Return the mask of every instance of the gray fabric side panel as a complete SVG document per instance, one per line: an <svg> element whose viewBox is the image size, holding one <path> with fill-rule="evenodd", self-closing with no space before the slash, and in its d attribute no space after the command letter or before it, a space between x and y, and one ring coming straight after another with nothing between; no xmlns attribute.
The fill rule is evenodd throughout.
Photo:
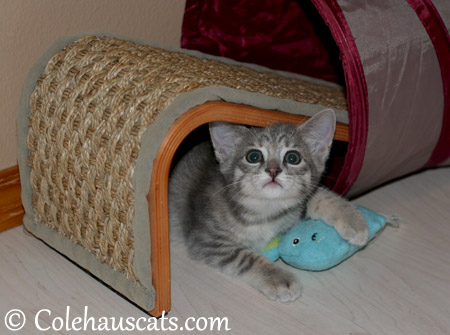
<svg viewBox="0 0 450 335"><path fill-rule="evenodd" d="M293 114L310 116L325 108L325 106L300 103L290 100L273 98L260 94L247 92L220 86L203 88L178 95L168 108L156 118L155 122L146 129L141 140L141 149L136 164L134 175L133 184L135 191L135 215L133 224L135 236L150 236L147 196L150 187L153 163L160 146L168 130L175 120L191 108L208 101L214 101L221 100L233 103L238 103L271 110L277 110ZM135 245L134 272L142 282L151 282L151 275L149 267L150 261L150 245L145 238L135 238ZM337 120L343 123L348 123L348 116L346 111L336 110Z"/></svg>
<svg viewBox="0 0 450 335"><path fill-rule="evenodd" d="M357 180L348 194L353 195L389 180L421 168L428 160L439 138L442 122L444 101L440 68L432 42L416 14L406 1L388 0L368 1L338 0L355 39L360 55L367 83L369 106L369 124L366 151L363 165Z"/></svg>
<svg viewBox="0 0 450 335"><path fill-rule="evenodd" d="M142 308L149 311L153 309L155 298L155 292L153 287L147 288L143 286L139 286L127 278L122 273L115 271L112 267L105 263L100 263L97 257L78 244L73 242L68 239L63 237L56 232L41 224L36 224L28 217L24 220L24 224L31 233L44 241L49 245L72 260L75 260L78 265L87 270L107 284L114 288L120 288L119 292L127 297Z"/></svg>
<svg viewBox="0 0 450 335"><path fill-rule="evenodd" d="M440 164L440 166L450 166L450 157L449 159Z"/></svg>
<svg viewBox="0 0 450 335"><path fill-rule="evenodd" d="M450 1L446 0L433 0L433 4L439 13L448 30L450 30Z"/></svg>

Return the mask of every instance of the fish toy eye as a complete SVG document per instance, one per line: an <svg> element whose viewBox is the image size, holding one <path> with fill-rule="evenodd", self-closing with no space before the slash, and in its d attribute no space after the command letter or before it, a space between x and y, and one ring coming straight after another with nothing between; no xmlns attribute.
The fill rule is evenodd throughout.
<svg viewBox="0 0 450 335"><path fill-rule="evenodd" d="M285 160L288 164L293 165L298 165L301 161L301 157L299 152L295 151L288 151L285 156Z"/></svg>
<svg viewBox="0 0 450 335"><path fill-rule="evenodd" d="M314 233L311 238L313 241L316 241L317 237L317 233Z"/></svg>
<svg viewBox="0 0 450 335"><path fill-rule="evenodd" d="M297 245L300 241L300 239L299 238L295 238L292 243L293 246Z"/></svg>
<svg viewBox="0 0 450 335"><path fill-rule="evenodd" d="M249 163L254 164L261 162L263 159L263 155L261 151L257 150L251 150L247 153L246 158L246 159Z"/></svg>

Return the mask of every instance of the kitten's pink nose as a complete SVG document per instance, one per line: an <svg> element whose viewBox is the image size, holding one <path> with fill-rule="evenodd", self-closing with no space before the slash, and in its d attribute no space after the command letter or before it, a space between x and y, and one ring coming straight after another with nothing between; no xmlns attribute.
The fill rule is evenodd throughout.
<svg viewBox="0 0 450 335"><path fill-rule="evenodd" d="M281 168L277 167L275 168L266 168L265 171L273 178L271 179L275 179L278 174L282 172Z"/></svg>

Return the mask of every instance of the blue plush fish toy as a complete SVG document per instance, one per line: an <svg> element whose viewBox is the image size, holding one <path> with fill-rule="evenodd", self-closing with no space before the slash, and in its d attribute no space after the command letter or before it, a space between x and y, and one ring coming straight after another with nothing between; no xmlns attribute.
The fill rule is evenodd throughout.
<svg viewBox="0 0 450 335"><path fill-rule="evenodd" d="M319 220L307 220L301 222L294 226L283 236L274 239L262 253L271 260L274 261L280 258L285 262L290 265L303 270L320 271L326 270L337 265L352 255L361 248L357 246L350 244L340 236L334 228ZM385 217L361 206L357 206L357 210L361 211L367 222L369 229L369 240L372 240L384 227L387 221Z"/></svg>

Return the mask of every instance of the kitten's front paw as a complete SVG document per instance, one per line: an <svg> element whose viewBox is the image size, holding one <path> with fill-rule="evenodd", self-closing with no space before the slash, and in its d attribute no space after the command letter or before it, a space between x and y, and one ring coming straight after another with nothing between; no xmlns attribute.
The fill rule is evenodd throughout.
<svg viewBox="0 0 450 335"><path fill-rule="evenodd" d="M335 223L335 227L339 234L346 240L351 244L358 246L364 246L368 241L369 232L368 225L363 215L359 211L355 209L345 215L345 217L338 219Z"/></svg>
<svg viewBox="0 0 450 335"><path fill-rule="evenodd" d="M260 291L265 295L271 300L285 302L293 301L300 297L302 290L301 286L293 274L290 273L279 268L274 268L266 272L259 285L257 288Z"/></svg>

